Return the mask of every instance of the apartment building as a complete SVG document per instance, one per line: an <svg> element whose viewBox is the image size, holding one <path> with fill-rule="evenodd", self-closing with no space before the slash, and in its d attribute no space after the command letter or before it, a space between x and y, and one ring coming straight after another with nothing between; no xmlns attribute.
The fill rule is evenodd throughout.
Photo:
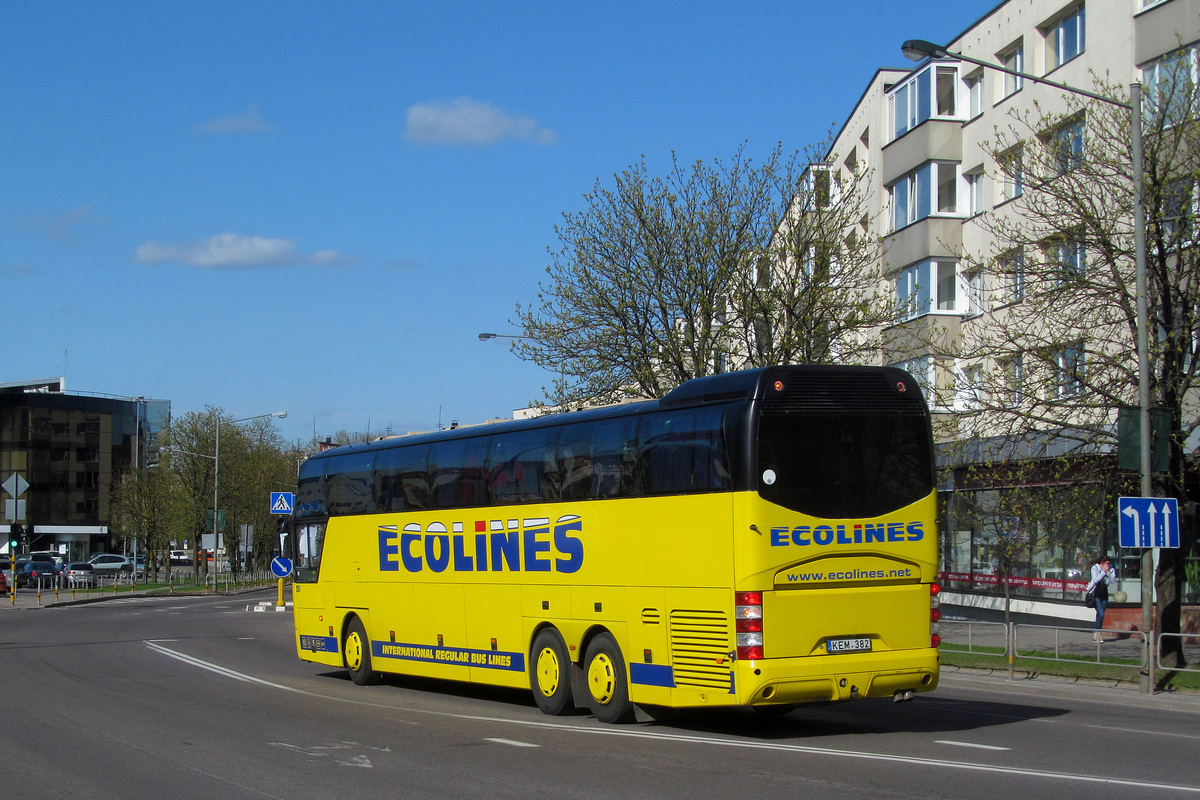
<svg viewBox="0 0 1200 800"><path fill-rule="evenodd" d="M1065 172L1081 157L1088 130L1080 97L1011 73L1025 73L1094 92L1097 77L1118 88L1139 81L1153 90L1165 64L1197 74L1196 49L1186 47L1200 41L1200 0L1007 0L944 45L945 57L928 57L909 70L879 70L842 126L823 169L834 169L841 181L869 181L865 219L886 242L880 270L898 307L901 322L881 332L882 362L904 366L922 381L936 415L950 423L940 444L943 450L943 580L952 599L977 608L999 608L1005 581L1019 611L1082 621L1092 614L1080 605L1089 560L1104 551L1120 557L1121 588L1135 601L1140 595L1139 551L1122 552L1117 543L1115 496L1125 488L1112 468L1112 447L1079 450L1067 437L1009 446L1005 457L1045 463L1071 451L1077 455L1070 475L989 466L1005 437L966 436L953 419L973 402L976 380L984 369L1005 374L1016 384L1026 366L1017 358L999 365L965 361L959 344L1003 324L1023 297L1024 257L1048 257L1081 271L1090 257L1083 246L1060 235L1042 246L1040 256L1009 251L996 231L1018 216L1037 188L1021 171L1020 120L1055 120L1053 128L1033 132L1031 143L1049 147ZM1003 497L1031 484L1062 485L1084 485L1056 502L1090 508L1090 513L1067 517L1038 511L1016 512ZM1048 359L1052 393L1070 393L1088 355L1083 338L1063 341ZM1083 409L1080 425L1115 425L1116 407ZM1053 321L1093 324L1064 307ZM924 36L916 30L898 32L895 55L900 60L902 40ZM1021 323L1030 337L1048 321ZM1015 142L1013 150L997 153L998 142ZM956 55L1010 71L981 66Z"/></svg>

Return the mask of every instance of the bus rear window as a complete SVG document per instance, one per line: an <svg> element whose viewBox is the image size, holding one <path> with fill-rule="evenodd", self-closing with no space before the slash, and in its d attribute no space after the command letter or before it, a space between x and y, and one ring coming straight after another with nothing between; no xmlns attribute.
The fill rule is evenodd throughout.
<svg viewBox="0 0 1200 800"><path fill-rule="evenodd" d="M758 490L764 499L798 512L827 519L876 517L894 511L929 495L934 485L928 417L915 413L847 412L843 413L764 413L760 418L758 444Z"/></svg>

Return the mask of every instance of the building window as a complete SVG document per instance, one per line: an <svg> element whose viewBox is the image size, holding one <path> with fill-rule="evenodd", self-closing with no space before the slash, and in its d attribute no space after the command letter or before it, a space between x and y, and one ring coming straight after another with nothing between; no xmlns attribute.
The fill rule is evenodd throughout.
<svg viewBox="0 0 1200 800"><path fill-rule="evenodd" d="M984 304L984 275L983 270L976 269L966 274L965 281L967 292L967 316L977 316L983 314Z"/></svg>
<svg viewBox="0 0 1200 800"><path fill-rule="evenodd" d="M930 260L909 267L897 273L894 279L898 312L904 321L935 312L948 313L961 313L960 298L963 293L959 291L958 285L960 280L957 263L953 261Z"/></svg>
<svg viewBox="0 0 1200 800"><path fill-rule="evenodd" d="M892 121L893 138L898 138L925 121L934 117L957 119L957 99L958 69L957 65L935 64L924 68L893 88L888 98Z"/></svg>
<svg viewBox="0 0 1200 800"><path fill-rule="evenodd" d="M1057 277L1057 285L1061 287L1069 284L1085 275L1086 261L1086 249L1080 236L1076 233L1069 233L1054 239L1043 246L1047 263Z"/></svg>
<svg viewBox="0 0 1200 800"><path fill-rule="evenodd" d="M1193 244L1191 216L1198 204L1197 185L1191 178L1172 181L1162 188L1162 214L1158 221L1159 233L1164 249L1168 252L1172 252L1185 245Z"/></svg>
<svg viewBox="0 0 1200 800"><path fill-rule="evenodd" d="M1046 47L1046 71L1050 72L1083 52L1085 45L1085 17L1083 5L1070 10L1045 29Z"/></svg>
<svg viewBox="0 0 1200 800"><path fill-rule="evenodd" d="M1082 394L1085 369L1085 351L1082 342L1075 342L1059 350L1054 356L1055 390L1057 399L1067 399L1077 397Z"/></svg>
<svg viewBox="0 0 1200 800"><path fill-rule="evenodd" d="M945 162L935 162L926 165L902 177L888 188L891 206L891 230L896 231L933 214L958 215L957 190L959 164Z"/></svg>
<svg viewBox="0 0 1200 800"><path fill-rule="evenodd" d="M1001 401L1012 408L1021 405L1024 399L1024 373L1023 356L1019 354L999 362L1001 381Z"/></svg>
<svg viewBox="0 0 1200 800"><path fill-rule="evenodd" d="M984 170L980 168L964 176L967 188L968 215L972 216L984 212Z"/></svg>
<svg viewBox="0 0 1200 800"><path fill-rule="evenodd" d="M996 261L996 270L1003 280L1006 288L1006 301L1012 303L1019 302L1024 299L1025 291L1025 271L1024 254L1022 249L1018 248L1001 254Z"/></svg>
<svg viewBox="0 0 1200 800"><path fill-rule="evenodd" d="M1162 57L1142 68L1142 79L1144 86L1144 118L1151 126L1160 115L1165 116L1165 124L1169 127L1196 117L1199 103L1197 96L1198 68L1197 48L1193 46L1177 50Z"/></svg>
<svg viewBox="0 0 1200 800"><path fill-rule="evenodd" d="M1001 187L1002 201L1011 201L1021 196L1023 192L1024 180L1024 156L1022 146L1017 146L1002 154L999 160L998 166L1001 173Z"/></svg>
<svg viewBox="0 0 1200 800"><path fill-rule="evenodd" d="M1049 164L1053 172L1051 177L1064 175L1077 169L1083 161L1085 128L1085 122L1081 117L1055 129L1042 139L1051 152Z"/></svg>
<svg viewBox="0 0 1200 800"><path fill-rule="evenodd" d="M998 54L998 60L1002 68L1011 71L1004 73L1003 96L1007 97L1019 91L1023 86L1023 76L1011 74L1013 72L1024 72L1023 46L1019 43L1007 50Z"/></svg>
<svg viewBox="0 0 1200 800"><path fill-rule="evenodd" d="M982 367L978 365L972 365L961 369L957 377L955 389L955 407L960 410L971 410L979 408L982 404L981 400L982 392Z"/></svg>
<svg viewBox="0 0 1200 800"><path fill-rule="evenodd" d="M953 392L943 392L939 386L937 378L938 372L936 359L932 356L927 355L912 358L906 361L891 365L905 370L911 375L920 387L929 406L941 410L948 410L953 401Z"/></svg>
<svg viewBox="0 0 1200 800"><path fill-rule="evenodd" d="M981 115L984 110L984 78L985 72L981 70L976 73L965 80L967 94L969 107L968 119L973 119Z"/></svg>
<svg viewBox="0 0 1200 800"><path fill-rule="evenodd" d="M938 66L936 70L936 115L942 117L956 118L956 88L958 81L958 68L952 67Z"/></svg>

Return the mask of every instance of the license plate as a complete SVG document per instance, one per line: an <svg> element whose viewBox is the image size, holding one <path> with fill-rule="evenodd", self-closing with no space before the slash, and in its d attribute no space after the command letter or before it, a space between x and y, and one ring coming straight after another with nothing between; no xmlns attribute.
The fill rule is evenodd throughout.
<svg viewBox="0 0 1200 800"><path fill-rule="evenodd" d="M872 651L872 640L868 637L844 637L840 638L831 638L826 641L826 649L828 653L844 653L867 652Z"/></svg>

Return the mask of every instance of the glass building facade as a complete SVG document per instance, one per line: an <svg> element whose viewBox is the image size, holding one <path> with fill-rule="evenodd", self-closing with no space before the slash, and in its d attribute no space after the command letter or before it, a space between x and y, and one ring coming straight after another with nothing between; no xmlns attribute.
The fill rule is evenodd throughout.
<svg viewBox="0 0 1200 800"><path fill-rule="evenodd" d="M131 466L143 467L154 457L156 434L168 425L170 401L65 393L60 380L33 383L0 385L0 481L4 486L3 522L5 534L18 522L27 532L19 551L56 550L76 559L97 552L111 552L109 529L113 483Z"/></svg>

